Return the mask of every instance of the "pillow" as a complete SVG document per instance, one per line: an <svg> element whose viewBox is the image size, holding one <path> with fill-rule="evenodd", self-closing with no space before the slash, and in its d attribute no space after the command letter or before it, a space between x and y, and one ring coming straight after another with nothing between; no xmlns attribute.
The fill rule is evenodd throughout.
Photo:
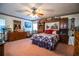
<svg viewBox="0 0 79 59"><path fill-rule="evenodd" d="M52 34L53 30L45 30L45 33L50 34Z"/></svg>
<svg viewBox="0 0 79 59"><path fill-rule="evenodd" d="M53 34L57 34L55 29L52 33Z"/></svg>

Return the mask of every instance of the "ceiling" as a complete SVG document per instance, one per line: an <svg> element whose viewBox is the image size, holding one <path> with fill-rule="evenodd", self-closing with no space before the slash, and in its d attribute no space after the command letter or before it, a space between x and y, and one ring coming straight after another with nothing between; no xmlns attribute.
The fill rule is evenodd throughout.
<svg viewBox="0 0 79 59"><path fill-rule="evenodd" d="M29 19L30 17L29 15L30 13L26 11L29 10L33 7L38 8L36 9L42 10L38 12L40 12L44 14L44 15L39 18L41 18L46 17L44 18L49 17L57 16L70 14L79 13L79 4L75 3L0 3L0 13L3 13L14 16L26 19Z"/></svg>

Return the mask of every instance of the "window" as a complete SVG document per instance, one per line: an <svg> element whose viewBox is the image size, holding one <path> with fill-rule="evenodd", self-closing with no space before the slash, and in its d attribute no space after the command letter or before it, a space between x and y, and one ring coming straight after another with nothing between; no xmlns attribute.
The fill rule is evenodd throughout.
<svg viewBox="0 0 79 59"><path fill-rule="evenodd" d="M0 20L0 33L4 32L3 31L3 28L5 28L5 20L1 19Z"/></svg>
<svg viewBox="0 0 79 59"><path fill-rule="evenodd" d="M38 23L37 22L33 22L33 31L34 33L37 32L38 28Z"/></svg>

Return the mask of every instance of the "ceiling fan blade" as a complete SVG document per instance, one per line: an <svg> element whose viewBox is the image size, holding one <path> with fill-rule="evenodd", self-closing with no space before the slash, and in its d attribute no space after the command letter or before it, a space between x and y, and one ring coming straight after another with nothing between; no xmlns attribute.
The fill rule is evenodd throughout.
<svg viewBox="0 0 79 59"><path fill-rule="evenodd" d="M45 9L41 8L41 10L46 11L55 11L52 9Z"/></svg>
<svg viewBox="0 0 79 59"><path fill-rule="evenodd" d="M41 13L39 13L37 14L43 16L45 14Z"/></svg>

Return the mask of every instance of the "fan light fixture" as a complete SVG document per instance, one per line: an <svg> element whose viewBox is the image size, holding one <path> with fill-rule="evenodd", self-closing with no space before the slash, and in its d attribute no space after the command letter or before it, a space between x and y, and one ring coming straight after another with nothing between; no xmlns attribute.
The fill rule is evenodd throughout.
<svg viewBox="0 0 79 59"><path fill-rule="evenodd" d="M30 16L30 20L36 20L40 18L39 16L35 14L36 15L31 14Z"/></svg>

